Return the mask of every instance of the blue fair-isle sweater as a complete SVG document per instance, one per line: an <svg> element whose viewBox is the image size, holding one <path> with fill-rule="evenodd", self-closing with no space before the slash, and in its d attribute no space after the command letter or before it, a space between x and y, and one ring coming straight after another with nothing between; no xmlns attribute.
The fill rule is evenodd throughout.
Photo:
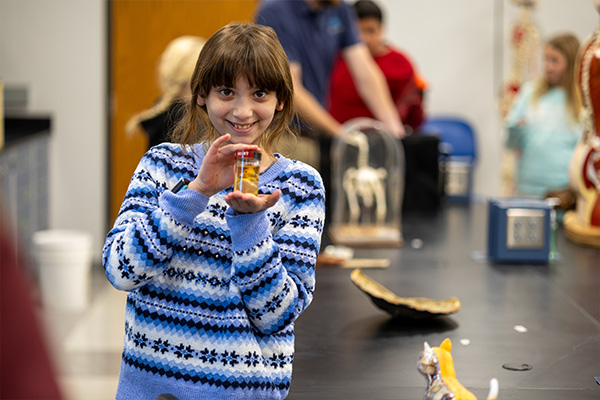
<svg viewBox="0 0 600 400"><path fill-rule="evenodd" d="M281 188L282 196L276 205L263 212L252 214L236 214L223 200L228 189L209 198L190 189L174 194L171 190L181 178L194 179L205 154L201 145L193 146L194 153L177 144L163 144L148 150L135 171L114 226L107 236L103 252L103 261L107 277L115 288L128 291L125 322L125 342L116 399L153 400L161 393L171 393L182 400L221 399L281 399L286 397L290 386L294 353L294 321L307 307L312 300L315 283L314 270L324 222L324 191L320 175L309 165L277 155L278 161L260 176L259 191L266 194Z"/></svg>

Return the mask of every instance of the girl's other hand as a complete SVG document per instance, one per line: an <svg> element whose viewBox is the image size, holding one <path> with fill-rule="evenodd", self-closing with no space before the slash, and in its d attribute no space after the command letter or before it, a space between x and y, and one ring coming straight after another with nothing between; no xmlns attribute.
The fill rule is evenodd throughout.
<svg viewBox="0 0 600 400"><path fill-rule="evenodd" d="M225 195L225 200L230 207L237 212L242 214L249 213L256 213L267 209L275 205L281 196L281 190L276 190L270 194L262 194L256 195L248 193L243 193L239 191L234 191Z"/></svg>
<svg viewBox="0 0 600 400"><path fill-rule="evenodd" d="M231 137L228 133L216 139L209 148L205 156L197 176L188 186L189 189L195 190L209 197L233 185L234 181L235 165L235 152L239 150L256 150L260 151L260 147L255 145L241 144L226 144Z"/></svg>

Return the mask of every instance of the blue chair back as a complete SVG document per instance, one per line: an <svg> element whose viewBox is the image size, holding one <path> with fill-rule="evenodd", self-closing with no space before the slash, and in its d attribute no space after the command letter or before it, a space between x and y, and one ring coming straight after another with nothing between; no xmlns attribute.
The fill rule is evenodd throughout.
<svg viewBox="0 0 600 400"><path fill-rule="evenodd" d="M474 163L477 157L477 147L475 133L473 129L469 123L461 118L453 117L430 117L420 128L423 134L440 136L440 146L444 149L443 151L448 157L468 161Z"/></svg>

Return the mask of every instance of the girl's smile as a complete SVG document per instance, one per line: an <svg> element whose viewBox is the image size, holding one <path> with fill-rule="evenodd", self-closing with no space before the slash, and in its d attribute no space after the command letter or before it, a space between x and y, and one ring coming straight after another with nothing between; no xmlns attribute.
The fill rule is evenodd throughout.
<svg viewBox="0 0 600 400"><path fill-rule="evenodd" d="M244 131L249 131L254 125L254 123L248 124L237 124L231 121L227 121L232 127L234 129L241 132Z"/></svg>

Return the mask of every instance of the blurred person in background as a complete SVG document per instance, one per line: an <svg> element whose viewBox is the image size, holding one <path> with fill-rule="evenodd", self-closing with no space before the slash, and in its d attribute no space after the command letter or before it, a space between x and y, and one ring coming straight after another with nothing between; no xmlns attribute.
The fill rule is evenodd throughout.
<svg viewBox="0 0 600 400"><path fill-rule="evenodd" d="M507 131L506 148L516 151L517 166L516 171L516 195L544 197L550 192L553 196L561 192L569 193L569 165L576 145L582 134L583 129L580 119L582 104L578 89L575 72L576 59L580 43L576 36L570 33L556 35L549 39L543 48L544 71L541 77L535 82L526 82L520 89L505 122Z"/></svg>
<svg viewBox="0 0 600 400"><path fill-rule="evenodd" d="M13 233L8 227L8 222L3 219L5 215L0 203L0 399L23 400L62 400L64 396L57 380L57 369L49 347L43 324L39 317L38 303L35 294L35 286L29 276L29 268L23 256L18 253Z"/></svg>
<svg viewBox="0 0 600 400"><path fill-rule="evenodd" d="M407 57L401 52L389 44L384 37L384 18L381 8L374 2L370 0L359 0L353 4L358 17L358 23L362 40L367 46L376 63L383 73L389 87L391 95L406 129L411 132L416 132L424 119L423 100L426 82L417 72ZM353 118L360 117L374 118L373 114L362 99L357 90L347 65L342 57L338 57L332 73L330 91L329 112L338 122L343 123Z"/></svg>
<svg viewBox="0 0 600 400"><path fill-rule="evenodd" d="M148 149L161 143L170 141L170 135L177 123L183 116L187 99L190 95L190 81L197 59L206 40L201 37L188 35L173 39L167 46L161 55L158 67L158 79L161 92L161 97L153 106L132 116L127 123L125 128L128 135L134 135L141 126L148 138Z"/></svg>

